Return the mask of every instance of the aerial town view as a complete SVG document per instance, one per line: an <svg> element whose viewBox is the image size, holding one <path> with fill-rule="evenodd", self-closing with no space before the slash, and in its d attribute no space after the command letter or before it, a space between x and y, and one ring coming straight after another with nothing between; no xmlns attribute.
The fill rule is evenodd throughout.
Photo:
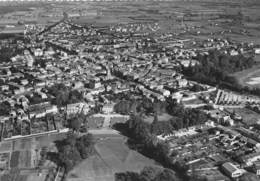
<svg viewBox="0 0 260 181"><path fill-rule="evenodd" d="M260 181L260 0L74 0L0 0L0 181Z"/></svg>

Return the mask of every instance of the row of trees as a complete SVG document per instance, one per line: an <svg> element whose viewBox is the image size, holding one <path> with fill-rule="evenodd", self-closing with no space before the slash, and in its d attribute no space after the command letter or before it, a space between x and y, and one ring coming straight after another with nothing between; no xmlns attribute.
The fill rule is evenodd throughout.
<svg viewBox="0 0 260 181"><path fill-rule="evenodd" d="M183 108L185 107L181 104L176 103L176 101L172 100L167 100L167 108L166 106L167 113L171 115L172 117L171 119L163 123L164 122L159 122L155 114L154 122L153 120L152 126L154 123L154 127L160 127L161 125L165 125L166 130L170 128L172 130L177 130L188 127L198 125L205 123L208 119L208 115L206 113L199 109ZM160 132L156 134L170 133L168 132L158 131Z"/></svg>
<svg viewBox="0 0 260 181"><path fill-rule="evenodd" d="M131 115L131 118L125 123L125 127L123 129L123 133L127 135L130 139L128 141L129 146L134 149L136 149L143 154L158 161L159 162L163 165L167 167L170 165L169 153L169 149L168 144L167 144L163 142L158 142L156 135L152 134L151 129L151 125L143 121L141 117L137 115Z"/></svg>
<svg viewBox="0 0 260 181"><path fill-rule="evenodd" d="M176 181L180 179L176 178L175 173L171 170L166 168L164 169L156 167L144 167L144 168L140 173L132 172L116 173L115 176L115 181Z"/></svg>
<svg viewBox="0 0 260 181"><path fill-rule="evenodd" d="M67 127L71 129L75 132L76 132L80 131L82 124L84 124L86 120L87 116L83 114L77 114L75 115L71 116L73 117L68 118L67 123Z"/></svg>
<svg viewBox="0 0 260 181"><path fill-rule="evenodd" d="M115 129L119 130L123 134L129 137L128 143L129 147L136 150L146 156L155 160L161 164L165 167L171 169L178 170L178 175L187 180L186 171L187 169L184 164L175 165L172 161L172 158L176 156L177 152L169 153L170 149L168 144L164 142L159 141L154 133L153 134L152 125L143 121L139 115L131 115L130 119L124 124L120 123L114 125ZM123 180L127 178L132 174L135 179L142 178L142 174L138 175L131 173L126 173L126 175L122 174L116 175L119 177L118 180ZM165 180L171 180L172 176L166 176ZM160 178L164 180L162 177L158 177ZM130 181L132 179L127 179ZM132 176L129 177L132 178ZM174 173L176 172L171 172Z"/></svg>
<svg viewBox="0 0 260 181"><path fill-rule="evenodd" d="M66 139L60 140L55 142L57 147L58 151L57 153L51 152L48 153L48 158L53 161L59 166L65 168L66 173L71 170L74 166L82 160L88 158L94 151L94 139L92 135L90 134L86 134L80 137L74 134L69 134Z"/></svg>
<svg viewBox="0 0 260 181"><path fill-rule="evenodd" d="M189 79L203 83L211 85L218 85L233 89L240 90L242 89L241 85L238 84L235 78L230 75L230 74L250 68L256 64L256 63L253 58L254 57L246 57L242 55L233 56L225 54L219 51L215 50L211 51L210 50L208 55L204 55L198 54L197 59L200 63L195 66L189 66L188 68L184 68L183 70L183 74L187 76Z"/></svg>
<svg viewBox="0 0 260 181"><path fill-rule="evenodd" d="M165 112L166 104L166 102L156 101L157 102L152 102L150 99L146 98L142 98L141 100L129 99L122 100L117 103L114 108L115 112L117 112L123 114L139 113L142 112L147 114L151 113L156 112L160 114Z"/></svg>

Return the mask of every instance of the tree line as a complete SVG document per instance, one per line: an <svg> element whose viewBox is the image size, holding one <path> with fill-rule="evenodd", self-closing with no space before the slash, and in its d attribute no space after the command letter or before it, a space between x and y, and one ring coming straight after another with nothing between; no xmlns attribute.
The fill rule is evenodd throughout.
<svg viewBox="0 0 260 181"><path fill-rule="evenodd" d="M115 181L175 181L179 180L176 176L174 172L170 169L165 168L161 168L149 166L150 167L144 167L141 171L140 173L134 172L126 172L116 173L115 176Z"/></svg>
<svg viewBox="0 0 260 181"><path fill-rule="evenodd" d="M173 172L176 179L180 178L183 180L187 180L191 179L185 174L188 168L185 163L178 162L174 162L174 158L179 153L175 152L170 152L170 149L168 143L161 141L159 141L153 131L152 125L146 122L138 115L134 115L132 114L129 120L125 123L118 123L114 125L114 128L120 131L124 135L125 135L129 138L127 142L128 146L132 149L136 150L142 154L156 161L166 168L177 171L177 174ZM116 179L118 176L118 181L122 181L127 180L132 181L131 178L139 179L142 178L142 174L128 173L121 174L116 174ZM174 180L171 173L165 178L157 177L163 180ZM152 177L151 181L153 181L156 177ZM198 179L192 181L197 181Z"/></svg>
<svg viewBox="0 0 260 181"><path fill-rule="evenodd" d="M211 50L205 55L199 54L196 58L198 61L200 63L194 66L189 66L183 69L182 73L190 79L201 83L215 86L217 85L223 88L227 88L235 91L252 93L253 94L260 95L260 88L254 88L250 89L249 87L244 87L238 83L237 79L230 74L241 71L252 67L257 64L252 56L247 57L241 54L234 56L229 55L217 50Z"/></svg>
<svg viewBox="0 0 260 181"><path fill-rule="evenodd" d="M150 158L154 159L163 165L167 167L170 165L169 153L169 149L168 144L167 144L163 142L159 142L156 137L156 135L152 134L151 129L151 125L148 123L144 122L140 116L138 115L131 115L129 120L125 123L119 123L114 125L114 128L118 130L129 138L128 143L129 147L136 150Z"/></svg>
<svg viewBox="0 0 260 181"><path fill-rule="evenodd" d="M52 160L53 161L59 166L65 168L65 172L67 173L77 164L83 159L85 159L92 155L94 151L94 139L92 135L93 134L86 134L80 137L79 137L75 134L69 134L65 139L56 141L55 143L57 148L58 152L49 152L47 153L48 159Z"/></svg>

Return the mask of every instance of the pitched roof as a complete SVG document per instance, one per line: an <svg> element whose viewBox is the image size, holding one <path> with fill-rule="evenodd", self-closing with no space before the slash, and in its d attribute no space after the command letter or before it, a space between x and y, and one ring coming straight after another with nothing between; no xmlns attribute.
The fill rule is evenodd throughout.
<svg viewBox="0 0 260 181"><path fill-rule="evenodd" d="M227 171L230 173L231 173L235 172L239 170L235 165L230 162L227 162L223 164L222 167Z"/></svg>

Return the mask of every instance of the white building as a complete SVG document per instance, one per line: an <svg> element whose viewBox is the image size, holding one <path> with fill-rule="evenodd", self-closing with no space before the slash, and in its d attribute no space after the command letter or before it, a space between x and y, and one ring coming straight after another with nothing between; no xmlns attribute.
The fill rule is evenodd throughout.
<svg viewBox="0 0 260 181"><path fill-rule="evenodd" d="M232 178L236 178L242 176L243 172L243 171L236 166L230 162L227 162L222 165L223 170L228 176Z"/></svg>
<svg viewBox="0 0 260 181"><path fill-rule="evenodd" d="M102 111L103 113L108 114L113 112L114 110L114 104L107 104L103 106Z"/></svg>
<svg viewBox="0 0 260 181"><path fill-rule="evenodd" d="M75 114L80 113L87 114L89 110L89 105L87 103L81 102L80 103L68 104L67 107L67 114Z"/></svg>
<svg viewBox="0 0 260 181"><path fill-rule="evenodd" d="M256 48L254 49L255 53L256 54L260 54L260 48Z"/></svg>

